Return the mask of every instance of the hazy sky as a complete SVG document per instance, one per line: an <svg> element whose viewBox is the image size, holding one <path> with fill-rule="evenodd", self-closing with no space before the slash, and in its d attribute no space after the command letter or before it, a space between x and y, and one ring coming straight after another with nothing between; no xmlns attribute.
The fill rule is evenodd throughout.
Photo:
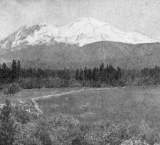
<svg viewBox="0 0 160 145"><path fill-rule="evenodd" d="M1 39L10 33L14 31L19 27L23 25L30 25L38 23L46 23L59 25L63 25L75 20L80 17L93 17L99 20L107 22L125 31L133 31L140 32L147 35L152 38L159 39L160 41L160 0L0 0L0 39Z"/></svg>

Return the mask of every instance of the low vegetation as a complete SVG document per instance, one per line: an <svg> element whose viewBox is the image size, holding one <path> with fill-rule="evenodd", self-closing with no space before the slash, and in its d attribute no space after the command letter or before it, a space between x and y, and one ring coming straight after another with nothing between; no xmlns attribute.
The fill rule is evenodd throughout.
<svg viewBox="0 0 160 145"><path fill-rule="evenodd" d="M8 96L12 96L20 91L21 88L20 88L19 84L15 83L12 83L10 84L5 88L3 92L4 92L4 94Z"/></svg>
<svg viewBox="0 0 160 145"><path fill-rule="evenodd" d="M160 112L158 99L158 88L144 88L147 90L136 88L112 88L108 89L87 89L81 92L51 98L40 100L38 102L43 112L43 114L38 113L31 101L27 100L24 102L11 103L8 99L0 112L0 144L3 145L70 145L104 145L108 144L113 145L155 145L160 143L160 133L159 120Z"/></svg>
<svg viewBox="0 0 160 145"><path fill-rule="evenodd" d="M6 101L5 107L1 110L0 119L0 144L3 145L55 145L53 144L60 145L104 145L108 144L113 145L132 145L133 143L136 145L153 145L160 142L160 134L154 130L150 128L146 122L144 122L141 124L135 124L131 122L126 121L119 123L121 122L104 121L106 122L97 122L93 124L82 123L70 115L61 114L56 114L49 118L47 118L42 115L36 118L32 118L32 114L28 114L28 116L33 119L28 119L25 114L25 110L20 110L15 113L15 108L11 105L9 101ZM23 111L24 115L20 115ZM23 116L23 121L21 120Z"/></svg>

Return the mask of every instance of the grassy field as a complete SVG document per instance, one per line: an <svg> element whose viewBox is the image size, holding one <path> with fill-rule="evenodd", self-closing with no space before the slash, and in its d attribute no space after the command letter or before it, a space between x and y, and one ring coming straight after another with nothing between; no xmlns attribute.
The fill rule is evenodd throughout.
<svg viewBox="0 0 160 145"><path fill-rule="evenodd" d="M127 121L134 123L139 124L145 121L150 126L159 130L160 124L160 87L146 87L148 88L140 87L126 87L124 88L115 88L93 89L84 89L83 91L70 94L64 95L57 97L52 97L47 99L43 99L38 101L40 107L47 116L50 117L55 114L60 113L64 114L71 115L83 122L89 122L89 123L105 121L116 121L120 122Z"/></svg>
<svg viewBox="0 0 160 145"><path fill-rule="evenodd" d="M41 99L37 101L41 109L47 117L52 117L53 115L61 113L66 115L70 115L74 117L82 122L94 123L107 121L111 121L122 122L127 121L138 124L145 122L153 128L160 130L160 87L158 86L156 87L140 87L108 88L99 88L101 89L95 88L86 88L78 92L77 91L81 88L76 88L46 89L47 88L38 89L22 90L14 96L10 96L11 100L19 99L24 100L42 96L56 94L60 94L66 92L74 91L76 92L69 93L65 95L55 96L45 99ZM2 92L0 92L0 103L4 103L5 98Z"/></svg>
<svg viewBox="0 0 160 145"><path fill-rule="evenodd" d="M77 88L45 89L47 88L40 89L22 90L14 96L10 96L12 101L19 99L26 100L24 106L27 110L31 110L29 121L26 125L28 131L29 124L32 123L30 136L32 136L32 132L34 132L37 125L42 128L42 132L46 129L48 135L52 137L53 141L60 142L59 144L64 143L72 143L73 140L79 138L84 144L95 145L109 144L114 145L126 145L126 143L120 144L128 140L132 145L135 140L141 141L137 144L142 144L143 141L145 141L151 145L155 145L155 143L160 143L160 87L135 87L122 87L100 88ZM14 114L18 114L19 119L26 119L28 113L21 112L17 112ZM1 91L1 97L0 101L3 102L5 98ZM42 110L43 113L37 116L37 110Z"/></svg>

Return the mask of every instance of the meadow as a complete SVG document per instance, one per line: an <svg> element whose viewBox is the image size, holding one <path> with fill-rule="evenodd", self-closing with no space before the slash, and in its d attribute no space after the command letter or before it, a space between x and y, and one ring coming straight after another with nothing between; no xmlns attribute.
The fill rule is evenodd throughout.
<svg viewBox="0 0 160 145"><path fill-rule="evenodd" d="M128 121L136 124L140 124L145 122L152 128L160 129L160 87L122 87L118 88L117 87L113 88L109 88L91 89L87 88L79 92L74 92L70 94L62 95L57 97L55 96L45 99L41 99L37 101L40 107L44 114L50 117L58 113L61 113L66 115L70 115L74 117L82 122L94 123L107 121L120 122Z"/></svg>
<svg viewBox="0 0 160 145"><path fill-rule="evenodd" d="M140 124L145 121L149 126L153 128L160 129L160 87L158 86L138 87L134 86L128 87L121 87L99 88L55 88L27 89L23 89L19 92L13 96L9 96L10 100L14 101L18 99L23 100L28 100L33 98L37 98L36 100L38 104L44 115L48 118L53 116L56 114L70 115L77 119L81 122L93 123L109 121L116 122L121 122L128 121L136 124ZM0 102L3 104L6 98L1 90L0 98ZM48 97L40 98L43 96L49 96Z"/></svg>
<svg viewBox="0 0 160 145"><path fill-rule="evenodd" d="M27 90L23 89L13 96L8 96L12 103L17 100L23 100L26 104L20 103L15 106L13 105L10 110L10 105L8 105L8 109L13 117L13 121L7 129L8 125L4 120L4 122L7 126L3 128L4 132L9 131L13 127L12 123L18 124L18 128L14 128L19 131L18 135L12 132L17 138L13 142L24 142L24 145L51 145L55 144L68 145L102 145L106 144L115 145L131 145L135 143L135 145L155 145L160 143L160 86L154 86L143 87L133 86L128 86L126 87L91 88L60 88L50 89L44 88ZM2 96L0 101L3 102L6 97ZM1 113L6 113L4 108ZM21 138L22 133L25 135ZM42 113L37 113L42 111ZM36 111L40 109L40 111Z"/></svg>

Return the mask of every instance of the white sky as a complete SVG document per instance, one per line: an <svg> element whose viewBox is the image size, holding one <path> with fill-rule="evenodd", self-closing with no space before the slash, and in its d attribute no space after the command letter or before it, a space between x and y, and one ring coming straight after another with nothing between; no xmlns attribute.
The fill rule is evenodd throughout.
<svg viewBox="0 0 160 145"><path fill-rule="evenodd" d="M60 25L64 25L80 17L93 17L101 21L107 22L115 26L124 31L133 31L140 32L154 39L160 40L160 0L0 0L0 39L1 39L13 32L18 28L23 25L30 25L40 23L46 23Z"/></svg>

